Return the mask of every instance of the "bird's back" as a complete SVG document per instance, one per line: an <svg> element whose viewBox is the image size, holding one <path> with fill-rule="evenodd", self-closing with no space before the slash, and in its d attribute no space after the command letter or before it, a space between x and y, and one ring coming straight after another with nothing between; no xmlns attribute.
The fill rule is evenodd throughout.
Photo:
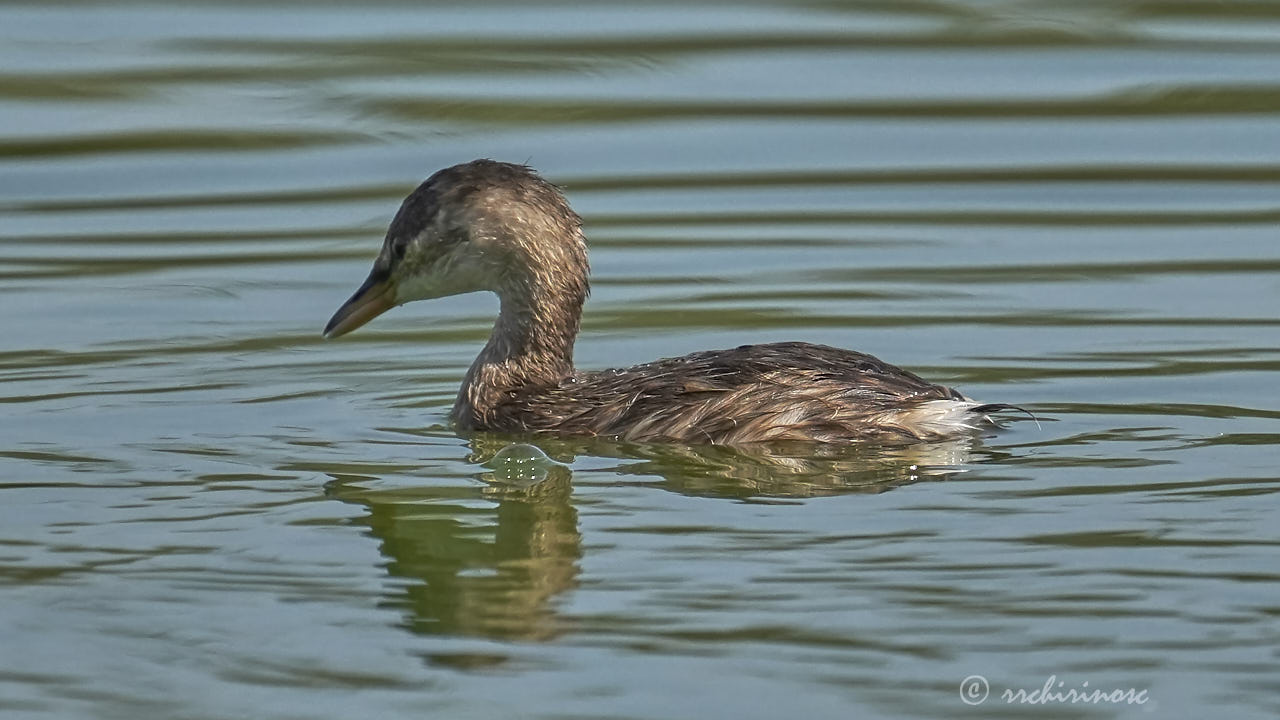
<svg viewBox="0 0 1280 720"><path fill-rule="evenodd" d="M954 436L977 425L971 410L980 406L947 387L930 383L914 374L863 353L809 343L775 343L696 353L617 370L574 374L554 386L524 388L499 403L486 423L487 429L506 431L552 431L560 434L610 436L626 440L729 444L776 441L923 440Z"/></svg>

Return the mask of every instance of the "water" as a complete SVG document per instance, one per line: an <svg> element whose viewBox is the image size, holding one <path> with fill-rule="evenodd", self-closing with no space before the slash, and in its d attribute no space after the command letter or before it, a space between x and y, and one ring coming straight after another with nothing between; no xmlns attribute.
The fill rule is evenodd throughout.
<svg viewBox="0 0 1280 720"><path fill-rule="evenodd" d="M972 2L921 3L484 5L223 3L6 5L0 8L0 706L4 718L447 718L1274 717L1280 713L1280 566L1277 562L1280 344L1280 4ZM497 303L478 295L410 305L335 343L320 340L321 326L361 280L400 197L435 168L481 156L530 162L565 188L587 222L595 277L577 362L594 369L744 342L797 339L868 350L984 400L1020 403L1042 416L976 442L909 448L776 448L755 451L458 437L445 424L458 381L485 338ZM1050 683L1052 690L1134 689L1145 703L1006 702ZM975 709L961 700L962 679L984 676L991 695Z"/></svg>

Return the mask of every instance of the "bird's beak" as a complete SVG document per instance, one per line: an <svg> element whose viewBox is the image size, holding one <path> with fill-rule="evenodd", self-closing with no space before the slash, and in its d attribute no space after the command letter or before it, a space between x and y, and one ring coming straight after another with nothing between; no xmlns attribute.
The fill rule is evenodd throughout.
<svg viewBox="0 0 1280 720"><path fill-rule="evenodd" d="M362 326L377 316L395 306L396 286L386 273L375 267L363 284L336 312L325 327L323 334L326 339L331 339L341 336Z"/></svg>

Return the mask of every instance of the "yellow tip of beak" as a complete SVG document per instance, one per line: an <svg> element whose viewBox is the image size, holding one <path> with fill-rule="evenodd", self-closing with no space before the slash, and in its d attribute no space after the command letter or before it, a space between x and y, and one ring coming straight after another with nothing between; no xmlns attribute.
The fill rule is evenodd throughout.
<svg viewBox="0 0 1280 720"><path fill-rule="evenodd" d="M324 329L323 335L327 340L339 337L360 327L379 315L395 306L395 284L375 270L358 290L334 314Z"/></svg>

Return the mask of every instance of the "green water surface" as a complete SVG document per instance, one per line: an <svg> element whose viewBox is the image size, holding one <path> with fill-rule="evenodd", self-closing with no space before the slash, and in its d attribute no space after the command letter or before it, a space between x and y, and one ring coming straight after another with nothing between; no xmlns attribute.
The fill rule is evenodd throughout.
<svg viewBox="0 0 1280 720"><path fill-rule="evenodd" d="M482 718L581 719L1278 717L1280 702L1280 3L958 1L757 3L301 3L259 2L0 4L0 718ZM594 273L577 364L596 369L747 342L803 340L865 350L989 402L1019 403L1039 415L979 440L889 449L864 446L730 449L459 436L447 426L448 408L497 311L493 297L467 296L401 307L339 342L319 338L324 322L362 279L401 197L433 170L478 156L530 163L563 187L586 221ZM1144 702L1017 701L1048 683L1055 691L1133 689ZM981 675L989 696L961 683Z"/></svg>

